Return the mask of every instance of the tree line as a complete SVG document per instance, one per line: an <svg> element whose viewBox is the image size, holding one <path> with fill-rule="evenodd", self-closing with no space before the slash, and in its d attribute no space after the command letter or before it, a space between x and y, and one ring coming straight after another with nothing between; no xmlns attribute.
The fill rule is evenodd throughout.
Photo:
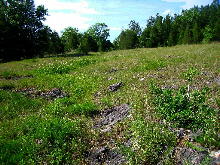
<svg viewBox="0 0 220 165"><path fill-rule="evenodd" d="M186 44L207 43L211 41L220 41L220 6L218 0L214 0L211 5L203 6L200 7L196 6L188 10L183 10L181 14L172 16L168 14L164 17L158 14L154 17L150 17L147 21L146 27L142 30L139 24L133 20L130 23L128 29L123 30L113 43L114 47L118 49L126 49L142 47L148 48L164 46L173 46L179 44Z"/></svg>
<svg viewBox="0 0 220 165"><path fill-rule="evenodd" d="M80 33L78 29L73 27L69 27L63 30L63 31L60 37L57 32L50 29L50 27L44 25L43 22L48 14L48 11L42 6L34 6L34 0L0 0L0 60L4 62L5 61L17 60L27 58L37 57L42 57L46 54L57 54L67 52L74 50L82 54L86 54L91 51L95 52L100 51L105 51L121 49L143 48L141 47L149 48L163 46L172 46L180 44L207 43L211 41L220 41L220 6L218 0L213 0L213 4L200 7L196 6L188 10L183 10L181 14L176 14L172 16L168 14L164 17L158 14L149 18L145 28L141 28L138 22L131 20L127 29L122 30L119 36L111 43L108 39L110 30L105 23L97 23L93 25L84 33Z"/></svg>

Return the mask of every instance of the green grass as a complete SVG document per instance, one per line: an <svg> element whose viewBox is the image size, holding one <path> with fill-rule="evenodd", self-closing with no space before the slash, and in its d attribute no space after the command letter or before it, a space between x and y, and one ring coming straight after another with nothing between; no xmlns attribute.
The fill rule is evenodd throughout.
<svg viewBox="0 0 220 165"><path fill-rule="evenodd" d="M117 141L123 135L125 139L130 138L133 143L129 148L124 148L124 152L131 164L149 162L156 165L160 159L167 164L172 164L169 153L177 143L174 135L168 128L168 123L173 127L183 127L195 130L203 124L205 128L202 135L195 140L202 145L210 148L220 149L218 138L219 126L216 121L219 113L220 87L215 80L220 77L220 43L212 44L190 45L182 45L173 47L111 51L106 53L93 53L87 56L77 57L62 57L40 58L0 64L0 101L1 105L0 118L0 161L4 164L31 164L35 163L64 164L84 163L87 151L98 144L101 138L95 130L91 128L95 115L103 109L113 106L128 103L132 109L132 117L127 119L122 126L127 129L120 129L113 138ZM67 93L68 97L49 100L42 98L32 98L16 92L17 89L32 88L41 91L47 91L57 87ZM121 81L125 85L115 92L108 92L108 86ZM156 84L161 93L156 95L150 93L150 84L153 80ZM187 90L181 91L182 87L188 87L189 84L192 99L187 99ZM179 113L177 106L186 101L185 108ZM190 125L185 121L192 117L191 112L194 111L193 120ZM174 101L166 102L161 98L168 96ZM159 124L163 119L167 120L167 125ZM202 93L205 87L209 87L209 92ZM215 126L208 125L211 119ZM172 108L173 114L170 110L170 104ZM111 72L114 67L115 72ZM158 134L163 131L163 135Z"/></svg>

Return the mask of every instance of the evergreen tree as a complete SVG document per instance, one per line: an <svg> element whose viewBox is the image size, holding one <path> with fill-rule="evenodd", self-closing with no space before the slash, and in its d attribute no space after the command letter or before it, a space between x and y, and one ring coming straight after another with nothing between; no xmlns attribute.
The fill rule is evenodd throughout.
<svg viewBox="0 0 220 165"><path fill-rule="evenodd" d="M174 34L171 30L171 32L169 34L167 45L170 46L174 46L175 44L174 37L175 39Z"/></svg>
<svg viewBox="0 0 220 165"><path fill-rule="evenodd" d="M190 27L188 24L184 32L182 43L185 44L190 44L192 40L191 39L191 32Z"/></svg>
<svg viewBox="0 0 220 165"><path fill-rule="evenodd" d="M220 41L220 19L218 19L215 24L214 33L214 38L216 41Z"/></svg>
<svg viewBox="0 0 220 165"><path fill-rule="evenodd" d="M138 43L138 39L137 34L133 31L128 29L126 30L121 32L119 39L119 45L120 49L129 49L136 48Z"/></svg>
<svg viewBox="0 0 220 165"><path fill-rule="evenodd" d="M200 36L200 30L198 24L199 23L195 23L192 30L193 39L193 43L199 43L200 42L200 38L201 34Z"/></svg>
<svg viewBox="0 0 220 165"><path fill-rule="evenodd" d="M167 15L163 22L163 31L164 41L163 41L165 46L170 45L168 46L174 45L174 41L173 37L174 37L173 33L171 32L172 28L171 24L172 24L171 16L169 15Z"/></svg>
<svg viewBox="0 0 220 165"><path fill-rule="evenodd" d="M142 32L141 28L138 22L136 22L133 20L131 20L128 26L129 26L129 29L133 31L138 35L136 36L140 36Z"/></svg>

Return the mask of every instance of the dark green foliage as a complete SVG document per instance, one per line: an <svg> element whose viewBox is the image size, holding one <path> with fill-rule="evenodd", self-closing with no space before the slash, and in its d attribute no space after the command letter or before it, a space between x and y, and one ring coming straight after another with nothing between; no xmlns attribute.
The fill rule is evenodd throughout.
<svg viewBox="0 0 220 165"><path fill-rule="evenodd" d="M198 23L195 23L192 30L193 42L194 43L199 43L201 40L201 33L199 28Z"/></svg>
<svg viewBox="0 0 220 165"><path fill-rule="evenodd" d="M217 134L219 126L217 120L218 111L212 108L206 103L207 99L207 91L208 93L207 87L200 91L188 91L186 87L182 87L177 91L169 89L162 89L154 85L151 85L151 92L153 96L153 103L155 107L156 112L160 115L162 119L164 119L169 122L173 123L173 125L177 127L182 128L193 129L191 130L196 131L199 129L203 131L203 134L199 136L198 141L207 146L220 146L219 142L219 137Z"/></svg>
<svg viewBox="0 0 220 165"><path fill-rule="evenodd" d="M93 44L92 40L91 43L89 39L91 38L89 36L85 34L81 39L80 42L78 49L79 53L87 55L88 53L91 49L90 48L90 44Z"/></svg>
<svg viewBox="0 0 220 165"><path fill-rule="evenodd" d="M0 1L0 13L0 34L1 38L0 43L1 54L0 59L3 61L15 60L23 58L30 58L39 54L41 51L38 46L39 44L39 34L43 27L42 21L45 20L45 15L47 14L47 10L45 10L43 6L39 6L35 8L33 0L26 1L10 0L6 2L4 1Z"/></svg>
<svg viewBox="0 0 220 165"><path fill-rule="evenodd" d="M218 19L215 25L214 34L215 32L215 40L220 41L220 20ZM220 13L220 11L218 12ZM220 15L220 14L219 14L219 15Z"/></svg>
<svg viewBox="0 0 220 165"><path fill-rule="evenodd" d="M96 43L98 47L98 51L105 51L109 50L109 41L106 39L109 37L109 33L110 29L108 27L105 23L96 23L96 24L91 26L87 31L87 33ZM89 42L91 41L93 40L89 40ZM92 45L91 48L89 49L92 49Z"/></svg>
<svg viewBox="0 0 220 165"><path fill-rule="evenodd" d="M164 18L158 14L154 17L149 17L147 25L140 37L140 46L143 47L171 46L179 44L183 44L200 43L202 40L204 43L212 41L219 41L220 31L220 25L219 21L220 13L220 4L216 1L212 1L214 2L210 5L199 7L195 7L187 10L183 10L181 14L172 16L168 15Z"/></svg>
<svg viewBox="0 0 220 165"><path fill-rule="evenodd" d="M78 29L70 27L69 27L65 29L64 30L62 34L62 37L61 37L63 45L64 45L64 50L66 51L70 51L78 48L78 47L80 43L81 34L78 31Z"/></svg>
<svg viewBox="0 0 220 165"><path fill-rule="evenodd" d="M57 32L51 30L49 27L45 26L42 30L39 31L38 42L39 43L35 46L39 49L40 56L43 56L45 52L46 53L51 54L56 54L63 53L64 51L64 45L63 45L59 36Z"/></svg>
<svg viewBox="0 0 220 165"><path fill-rule="evenodd" d="M116 50L120 48L119 45L119 35L113 42L113 49Z"/></svg>
<svg viewBox="0 0 220 165"><path fill-rule="evenodd" d="M49 47L47 51L49 53L56 54L63 53L64 51L64 46L62 42L60 37L59 37L58 33L54 31L55 32L51 32L49 35L50 38L49 43Z"/></svg>
<svg viewBox="0 0 220 165"><path fill-rule="evenodd" d="M208 27L207 25L203 31L203 37L204 35L203 42L206 43L207 43L213 40L214 36L214 31L208 24Z"/></svg>
<svg viewBox="0 0 220 165"><path fill-rule="evenodd" d="M34 116L30 116L21 120L15 120L12 122L6 122L0 126L4 126L3 129L0 129L0 162L6 164L33 164L37 163L42 164L42 163L53 164L77 164L82 163L82 156L89 148L89 140L91 140L92 135L89 130L85 121L81 119L70 120L58 118L51 116L44 117Z"/></svg>
<svg viewBox="0 0 220 165"><path fill-rule="evenodd" d="M172 46L175 45L175 37L173 32L171 31L169 34L167 44L168 46Z"/></svg>
<svg viewBox="0 0 220 165"><path fill-rule="evenodd" d="M119 48L122 49L129 49L136 48L136 47L138 43L138 39L137 35L134 31L130 30L124 30L126 31L122 31L119 37Z"/></svg>
<svg viewBox="0 0 220 165"><path fill-rule="evenodd" d="M136 36L140 36L142 32L141 28L138 22L136 22L133 20L131 20L128 26L129 26L129 29L133 31L138 35Z"/></svg>
<svg viewBox="0 0 220 165"><path fill-rule="evenodd" d="M148 47L146 48L151 47L152 47L152 42L150 37L151 29L152 28L145 28L147 29L143 29L145 30L143 31L141 36L140 37L140 43L141 47Z"/></svg>
<svg viewBox="0 0 220 165"><path fill-rule="evenodd" d="M188 24L184 32L183 38L181 43L185 44L189 44L192 43L192 35L190 29Z"/></svg>
<svg viewBox="0 0 220 165"><path fill-rule="evenodd" d="M170 89L161 89L155 86L151 86L151 91L154 95L155 96L154 100L154 104L156 107L157 112L165 119L168 121L173 122L179 127L195 129L193 128L203 128L210 124L211 124L212 119L210 118L214 118L216 114L215 115L215 110L206 105L206 97L207 89L203 89L202 91L196 91L189 93L186 88L181 87L178 91L174 91Z"/></svg>

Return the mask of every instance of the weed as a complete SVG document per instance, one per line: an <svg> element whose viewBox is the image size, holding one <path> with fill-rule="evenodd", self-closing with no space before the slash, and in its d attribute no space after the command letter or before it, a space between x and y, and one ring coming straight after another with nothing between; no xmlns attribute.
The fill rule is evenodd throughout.
<svg viewBox="0 0 220 165"><path fill-rule="evenodd" d="M132 145L131 149L124 150L125 153L128 157L132 165L133 164L156 164L160 161L167 158L170 152L176 144L176 140L175 135L162 125L144 118L144 117L140 116L136 116L135 120L130 124L130 126Z"/></svg>
<svg viewBox="0 0 220 165"><path fill-rule="evenodd" d="M151 60L153 61L147 60L143 60L145 61L141 62L141 65L134 68L135 73L136 72L143 71L152 70L156 70L162 68L166 66L165 62L164 62L160 60L161 61L157 60L159 61L154 60L156 61Z"/></svg>
<svg viewBox="0 0 220 165"><path fill-rule="evenodd" d="M23 164L36 163L43 164L41 163L54 164L76 164L82 162L83 155L89 147L89 142L91 139L92 135L85 121L81 119L77 119L70 121L66 119L62 119L50 116L43 118L36 116L30 116L21 121L15 120L17 121L6 123L4 125L4 129L1 129L0 134L0 162L7 164Z"/></svg>
<svg viewBox="0 0 220 165"><path fill-rule="evenodd" d="M175 123L177 127L190 128L188 129L198 128L202 128L211 123L212 122L211 117L212 119L215 115L215 111L206 104L206 100L207 88L206 88L201 91L193 91L192 93L188 93L187 89L185 87L181 87L180 89L176 91L169 89L162 89L153 85L151 87L151 93L154 94L154 98L153 103L155 105L156 111L160 114L162 118L166 119L168 121L173 122Z"/></svg>
<svg viewBox="0 0 220 165"><path fill-rule="evenodd" d="M70 72L72 70L76 69L92 64L96 62L96 60L81 59L81 60L69 62L57 63L54 64L54 63L48 65L41 68L37 70L38 73L49 74L66 74Z"/></svg>
<svg viewBox="0 0 220 165"><path fill-rule="evenodd" d="M17 76L19 75L14 72L9 71L5 71L1 73L1 77L5 78L6 79L11 79L15 77L19 77Z"/></svg>
<svg viewBox="0 0 220 165"><path fill-rule="evenodd" d="M31 112L35 112L38 111L41 105L41 101L39 100L33 100L24 96L23 95L7 91L1 91L0 89L0 101L1 107L0 116L0 120L7 120L16 118L20 115L24 115Z"/></svg>
<svg viewBox="0 0 220 165"><path fill-rule="evenodd" d="M65 99L58 99L54 102L47 106L46 111L50 114L54 115L58 117L62 117L68 115L66 116L81 115L92 116L96 114L97 114L98 110L97 106L91 102L88 101L80 104L78 104L74 101L70 101L64 98Z"/></svg>
<svg viewBox="0 0 220 165"><path fill-rule="evenodd" d="M192 82L193 78L200 73L199 72L196 68L190 67L192 68L189 68L185 73L184 71L183 76L187 81Z"/></svg>

